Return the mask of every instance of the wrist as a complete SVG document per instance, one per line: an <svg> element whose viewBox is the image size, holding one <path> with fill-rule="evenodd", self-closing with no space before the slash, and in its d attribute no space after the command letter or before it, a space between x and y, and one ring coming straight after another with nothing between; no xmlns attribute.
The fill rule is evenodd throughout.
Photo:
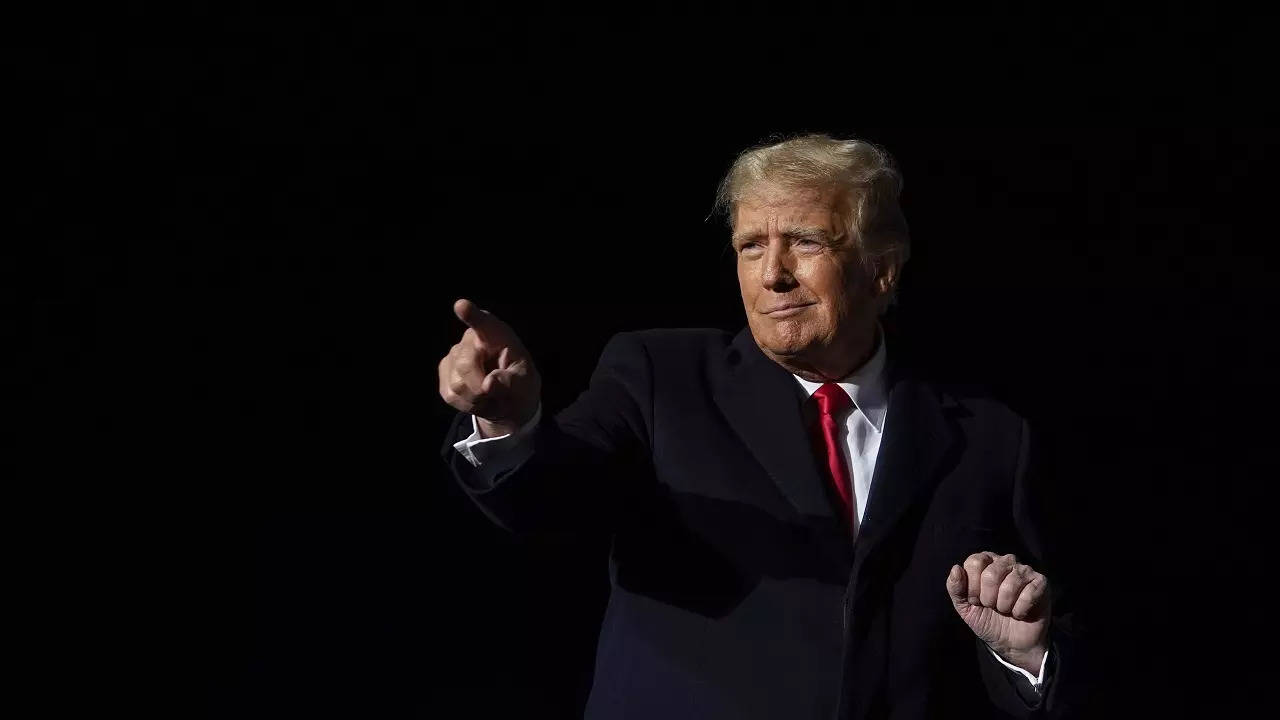
<svg viewBox="0 0 1280 720"><path fill-rule="evenodd" d="M496 437L515 434L536 417L538 408L537 406L529 412L520 420L491 420L475 415L476 425L482 438L487 439Z"/></svg>
<svg viewBox="0 0 1280 720"><path fill-rule="evenodd" d="M520 426L507 422L495 422L477 416L477 426L480 432L481 437L485 439L513 434Z"/></svg>
<svg viewBox="0 0 1280 720"><path fill-rule="evenodd" d="M1007 662L1035 676L1040 674L1048 647L1037 646L1026 650L1014 650L993 648L997 654Z"/></svg>

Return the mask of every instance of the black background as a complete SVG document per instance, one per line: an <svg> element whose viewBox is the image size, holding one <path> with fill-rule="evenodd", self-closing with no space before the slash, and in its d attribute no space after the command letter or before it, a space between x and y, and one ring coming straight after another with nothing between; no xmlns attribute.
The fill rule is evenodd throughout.
<svg viewBox="0 0 1280 720"><path fill-rule="evenodd" d="M946 374L987 385L1032 416L1053 440L1075 581L1106 644L1096 660L1110 708L1197 717L1265 702L1271 612L1264 524L1274 471L1267 470L1274 301L1268 292L1278 137L1270 128L1259 25L1227 14L1045 16L1025 9L872 18L826 8L783 16L761 7L660 8L643 13L543 6L518 12L468 5L430 12L352 6L278 14L221 3L181 14L137 11L93 20L24 55L30 83L57 102L36 146L56 181L32 186L38 242L25 245L15 280L35 285L19 356L38 403L17 425L47 510L27 545L56 559L34 565L42 605L59 619L36 627L46 655L95 677L81 693L210 717L403 716L574 716L584 700L606 584L603 546L518 545L487 523L448 478L438 450L451 412L436 395L435 365L462 331L449 304L468 296L514 325L538 359L550 410L577 395L607 337L620 330L669 326L740 327L743 321L722 219L708 217L716 184L738 150L781 134L814 131L868 138L895 153L906 179L903 203L915 245L893 321L915 351Z"/></svg>

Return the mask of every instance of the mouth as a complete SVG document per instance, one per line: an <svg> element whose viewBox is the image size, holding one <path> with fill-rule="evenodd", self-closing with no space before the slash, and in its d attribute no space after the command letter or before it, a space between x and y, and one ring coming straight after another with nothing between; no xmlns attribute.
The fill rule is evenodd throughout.
<svg viewBox="0 0 1280 720"><path fill-rule="evenodd" d="M763 311L763 314L771 318L778 319L789 317L800 313L815 303L788 303Z"/></svg>

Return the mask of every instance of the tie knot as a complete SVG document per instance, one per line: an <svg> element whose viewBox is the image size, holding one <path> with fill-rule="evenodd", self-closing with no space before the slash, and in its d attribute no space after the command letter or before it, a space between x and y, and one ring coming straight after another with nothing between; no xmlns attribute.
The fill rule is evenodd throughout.
<svg viewBox="0 0 1280 720"><path fill-rule="evenodd" d="M833 416L852 406L852 401L848 394L837 383L825 383L815 391L813 396L816 400L820 411L824 415Z"/></svg>

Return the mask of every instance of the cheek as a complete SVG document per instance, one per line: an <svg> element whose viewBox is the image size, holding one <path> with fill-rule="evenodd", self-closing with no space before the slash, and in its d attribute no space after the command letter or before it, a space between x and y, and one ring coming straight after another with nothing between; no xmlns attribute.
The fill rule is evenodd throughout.
<svg viewBox="0 0 1280 720"><path fill-rule="evenodd" d="M738 262L736 271L739 288L744 301L749 299L753 299L760 290L759 273L757 269L755 272L750 264Z"/></svg>
<svg viewBox="0 0 1280 720"><path fill-rule="evenodd" d="M818 311L813 319L813 329L820 333L828 333L840 325L842 316L847 312L851 291L845 284L846 278L838 269L823 268L823 272L814 274L808 278L808 289L819 300Z"/></svg>
<svg viewBox="0 0 1280 720"><path fill-rule="evenodd" d="M827 307L839 305L848 293L845 286L846 280L845 274L830 260L823 257L805 265L802 272L796 272L797 280Z"/></svg>

